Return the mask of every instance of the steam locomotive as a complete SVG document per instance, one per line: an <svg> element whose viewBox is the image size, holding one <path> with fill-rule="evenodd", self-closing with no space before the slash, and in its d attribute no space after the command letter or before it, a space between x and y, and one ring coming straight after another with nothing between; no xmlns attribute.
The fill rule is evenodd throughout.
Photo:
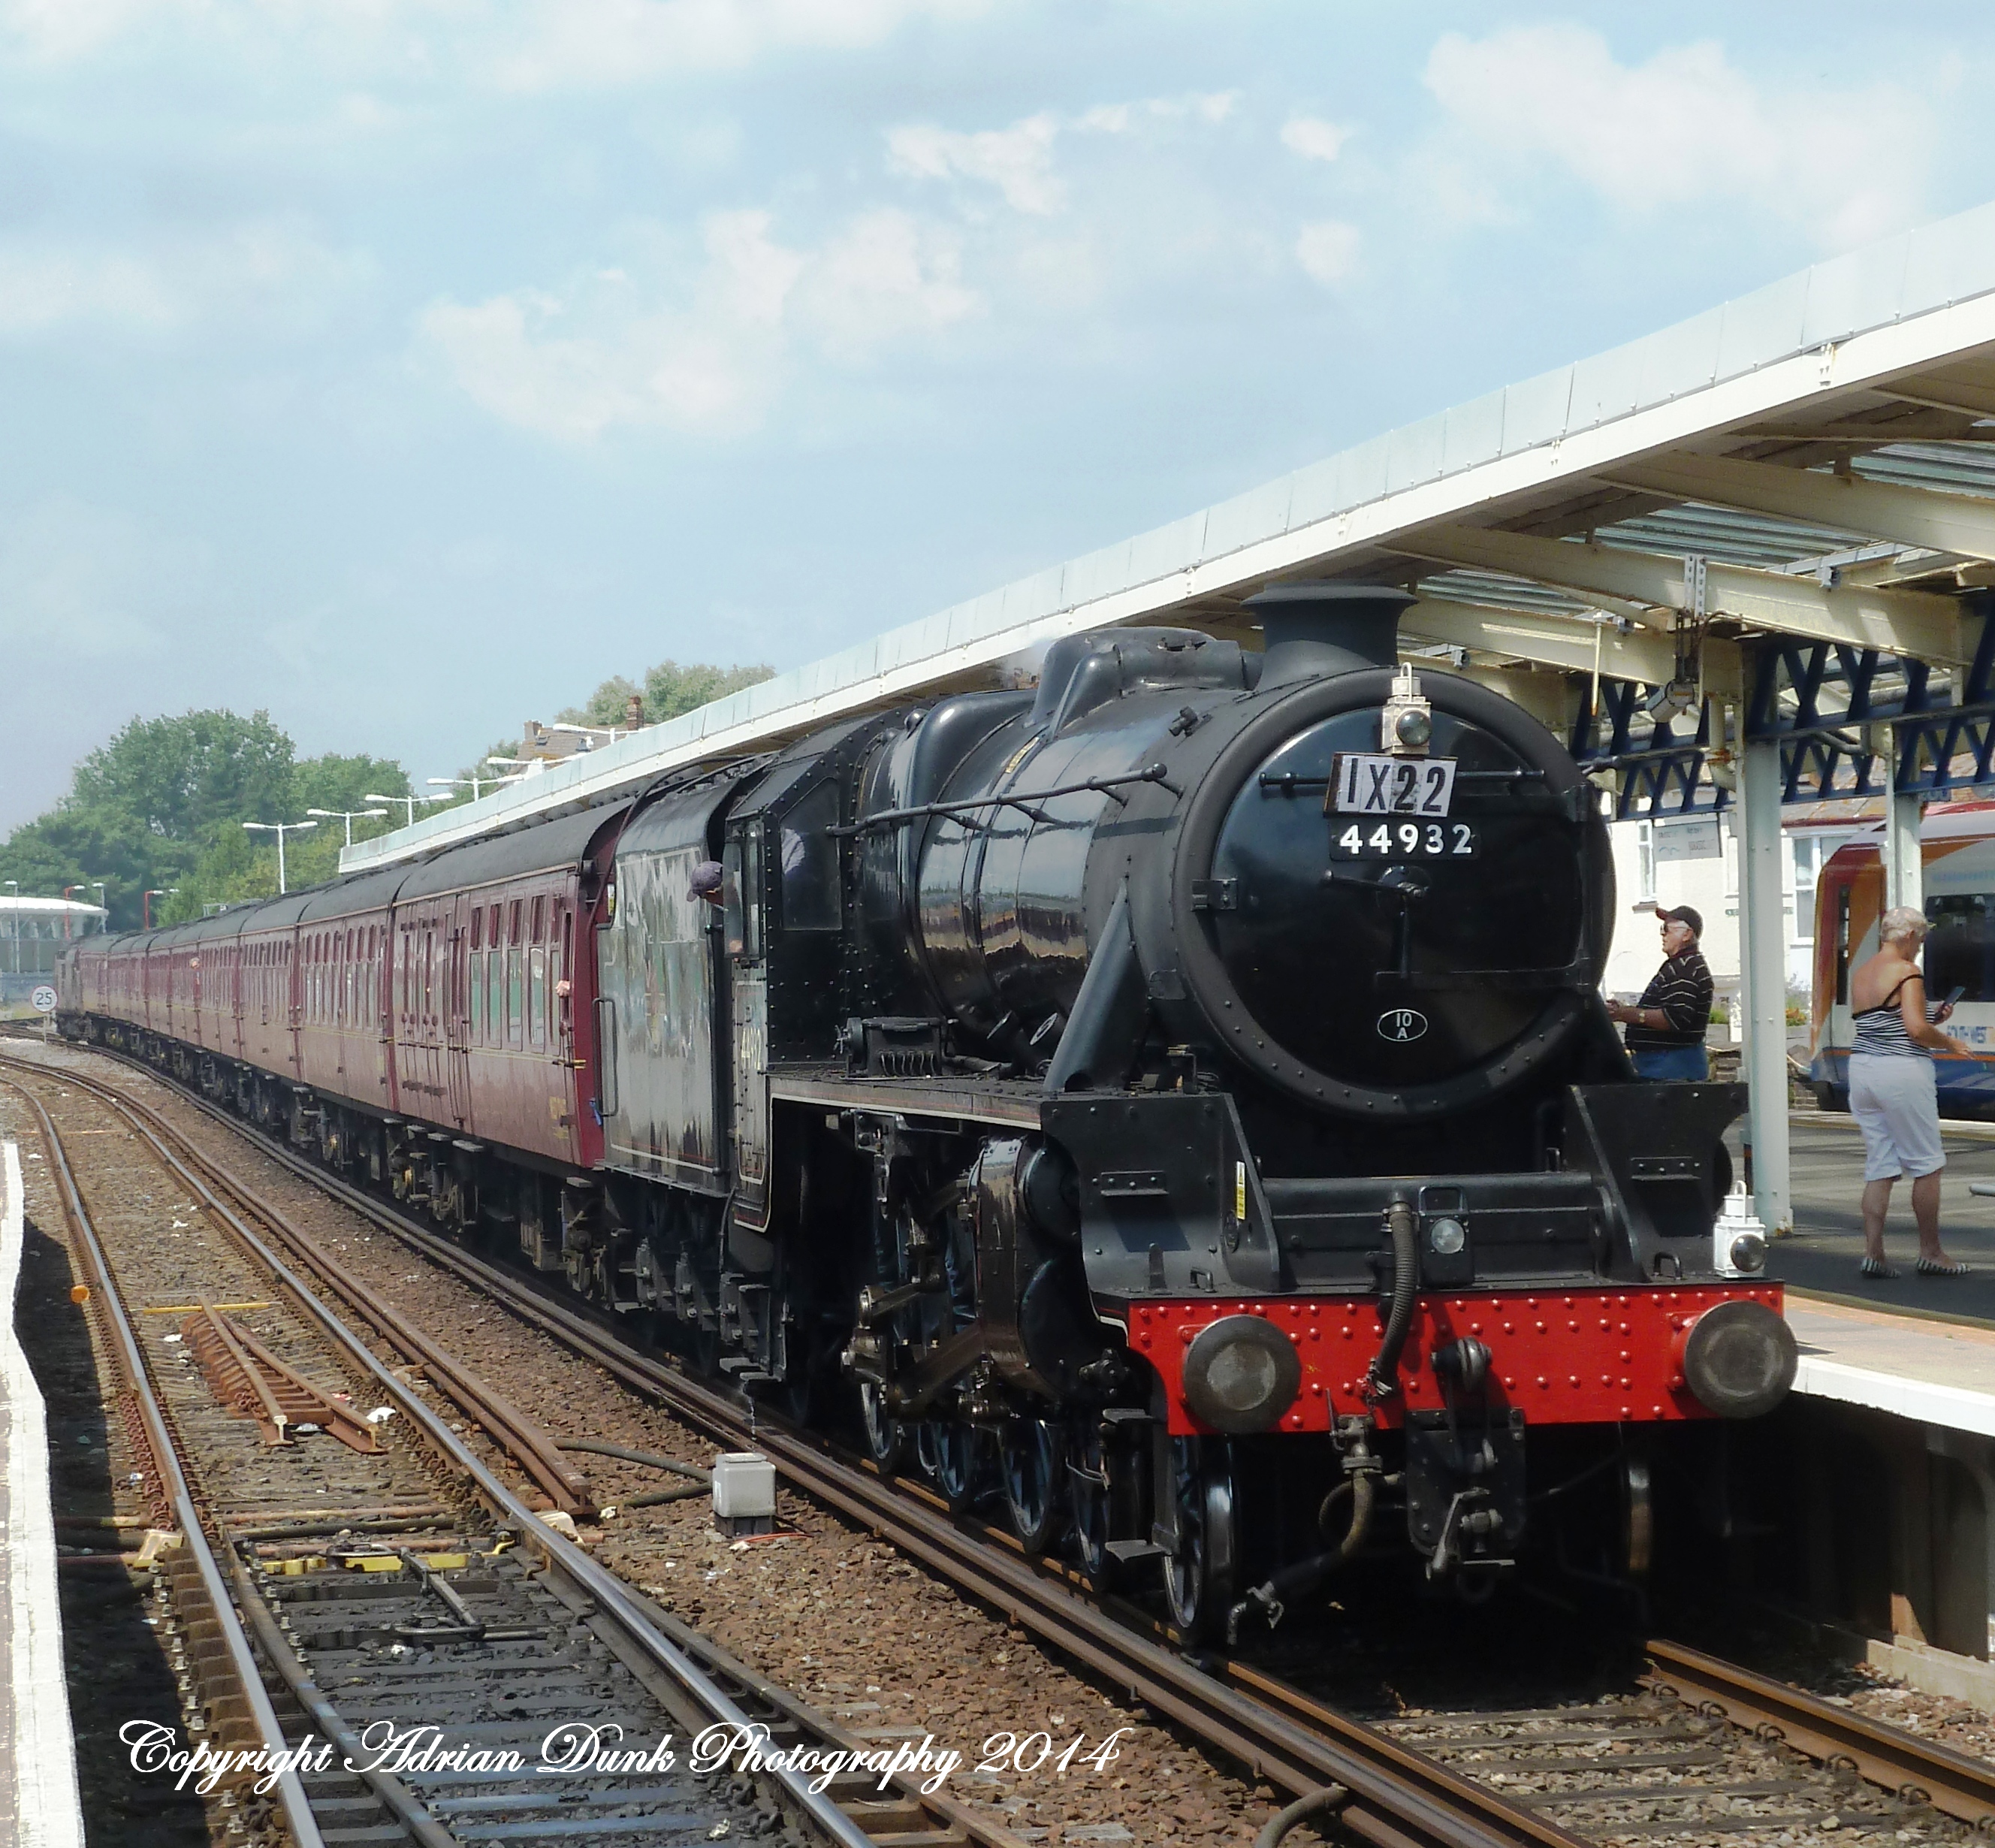
<svg viewBox="0 0 1995 1848"><path fill-rule="evenodd" d="M180 927L79 944L60 973L62 1031L130 1050L465 1237L496 1242L792 1416L856 1431L881 1469L919 1471L958 1509L999 1505L1028 1549L1068 1548L1091 1578L1159 1596L1189 1635L1276 1620L1360 1552L1391 1547L1390 1516L1430 1580L1479 1596L1533 1543L1599 1544L1621 1571L1642 1566L1653 1451L1705 1421L1767 1413L1791 1386L1796 1354L1721 1139L1743 1101L1736 1086L1635 1084L1597 994L1613 912L1609 848L1596 798L1559 743L1522 709L1461 675L1398 665L1399 591L1306 582L1255 596L1262 652L1179 628L1106 629L1053 644L1035 689L970 693L840 722L772 754L671 776L643 795ZM718 903L695 891L695 871L718 861Z"/></svg>

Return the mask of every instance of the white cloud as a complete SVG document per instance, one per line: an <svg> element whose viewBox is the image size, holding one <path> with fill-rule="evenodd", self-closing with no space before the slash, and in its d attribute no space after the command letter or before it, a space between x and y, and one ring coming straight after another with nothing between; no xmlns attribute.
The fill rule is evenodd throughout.
<svg viewBox="0 0 1995 1848"><path fill-rule="evenodd" d="M973 314L982 307L979 296L961 281L961 246L953 233L924 225L902 211L879 210L861 215L830 240L807 269L798 292L798 318L833 358L861 360L891 342L933 332Z"/></svg>
<svg viewBox="0 0 1995 1848"><path fill-rule="evenodd" d="M1915 99L1898 87L1880 83L1860 92L1762 92L1712 40L1662 50L1638 67L1620 64L1600 33L1574 24L1508 27L1478 41L1450 33L1436 43L1424 72L1426 83L1462 136L1502 156L1557 163L1630 217L1694 203L1744 203L1802 223L1825 245L1842 246L1898 227L1916 209L1931 130Z"/></svg>
<svg viewBox="0 0 1995 1848"><path fill-rule="evenodd" d="M0 51L49 65L84 60L149 32L200 40L210 48L301 48L327 67L370 67L400 77L465 74L493 88L530 93L630 87L678 76L739 70L784 53L860 50L880 44L914 20L973 17L992 0L0 0Z"/></svg>
<svg viewBox="0 0 1995 1848"><path fill-rule="evenodd" d="M971 180L994 187L1013 210L1032 216L1052 217L1068 204L1068 184L1052 170L1056 143L1067 132L1121 137L1151 125L1186 123L1208 128L1224 122L1238 106L1241 92L1231 90L1096 105L1066 119L1044 110L1001 129L964 132L930 124L907 124L888 132L889 169L915 178Z"/></svg>
<svg viewBox="0 0 1995 1848"><path fill-rule="evenodd" d="M1282 129L1280 138L1286 148L1303 157L1328 162L1335 160L1354 130L1318 118L1297 117L1291 119Z"/></svg>
<svg viewBox="0 0 1995 1848"><path fill-rule="evenodd" d="M1192 120L1212 126L1226 120L1237 108L1242 93L1237 90L1207 93L1192 92L1177 96L1095 105L1074 119L1071 126L1083 131L1121 134L1146 120L1166 122Z"/></svg>
<svg viewBox="0 0 1995 1848"><path fill-rule="evenodd" d="M146 16L149 0L0 0L0 43L33 60L53 63L88 55L125 33Z"/></svg>
<svg viewBox="0 0 1995 1848"><path fill-rule="evenodd" d="M509 40L489 62L489 74L503 88L524 91L623 86L677 74L741 68L770 55L794 50L859 49L879 43L911 20L924 17L963 18L983 10L988 0L532 0ZM489 13L503 26L507 9L493 9Z"/></svg>
<svg viewBox="0 0 1995 1848"><path fill-rule="evenodd" d="M931 334L977 311L979 297L962 283L953 233L924 227L905 213L881 210L854 218L813 252L788 248L772 236L769 215L753 211L712 215L702 226L702 259L681 302L649 302L623 268L592 272L564 297L524 289L471 304L440 301L420 318L420 337L462 390L501 421L568 441L589 440L614 426L649 427L726 436L750 431L763 419L788 378L795 346L803 341L836 362L863 362L884 345Z"/></svg>
<svg viewBox="0 0 1995 1848"><path fill-rule="evenodd" d="M0 338L29 337L78 325L158 333L219 318L280 333L313 325L373 272L371 260L361 253L334 251L296 218L252 219L228 227L154 234L139 244L59 239L23 234L0 239Z"/></svg>
<svg viewBox="0 0 1995 1848"><path fill-rule="evenodd" d="M1356 226L1340 221L1326 220L1306 224L1300 228L1294 248L1296 260L1310 278L1327 288L1335 288L1351 277L1357 268L1362 237Z"/></svg>
<svg viewBox="0 0 1995 1848"><path fill-rule="evenodd" d="M995 186L1014 210L1036 215L1051 215L1065 204L1065 187L1052 171L1052 150L1059 126L1051 115L1042 112L1004 129L960 132L930 125L910 125L890 130L888 139L890 167L913 177L942 179L960 177Z"/></svg>

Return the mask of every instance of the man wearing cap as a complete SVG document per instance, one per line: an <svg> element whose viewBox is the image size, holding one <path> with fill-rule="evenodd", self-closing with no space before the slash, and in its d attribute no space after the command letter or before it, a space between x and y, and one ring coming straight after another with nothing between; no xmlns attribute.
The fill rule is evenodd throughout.
<svg viewBox="0 0 1995 1848"><path fill-rule="evenodd" d="M1650 1080L1703 1080L1710 1075L1705 1046L1714 991L1712 975L1698 946L1701 929L1701 915L1688 905L1657 911L1665 960L1636 1005L1609 1003L1609 1017L1626 1025L1626 1042L1638 1077Z"/></svg>
<svg viewBox="0 0 1995 1848"><path fill-rule="evenodd" d="M722 863L709 860L699 862L692 869L688 879L688 898L702 900L718 909L726 905L725 870Z"/></svg>

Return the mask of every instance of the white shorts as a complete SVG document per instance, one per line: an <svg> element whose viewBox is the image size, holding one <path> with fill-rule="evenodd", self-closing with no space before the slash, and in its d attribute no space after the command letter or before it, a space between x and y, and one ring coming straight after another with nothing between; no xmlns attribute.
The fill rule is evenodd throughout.
<svg viewBox="0 0 1995 1848"><path fill-rule="evenodd" d="M1935 1070L1930 1058L1856 1053L1848 1063L1850 1109L1863 1132L1866 1149L1865 1181L1917 1177L1939 1171L1945 1165L1937 1108Z"/></svg>

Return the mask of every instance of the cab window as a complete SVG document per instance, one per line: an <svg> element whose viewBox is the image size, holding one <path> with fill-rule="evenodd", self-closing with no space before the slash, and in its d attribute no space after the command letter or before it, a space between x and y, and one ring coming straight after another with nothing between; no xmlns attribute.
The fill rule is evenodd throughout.
<svg viewBox="0 0 1995 1848"><path fill-rule="evenodd" d="M1929 928L1924 960L1926 993L1931 1001L1943 1000L1956 986L1963 991L1960 999L1969 1003L1995 998L1995 936L1990 936L1989 913L1995 894L1951 895L1928 898L1925 908Z"/></svg>
<svg viewBox="0 0 1995 1848"><path fill-rule="evenodd" d="M792 809L781 823L779 830L781 928L796 931L836 931L841 922L838 840L829 831L837 822L837 785L826 781Z"/></svg>

